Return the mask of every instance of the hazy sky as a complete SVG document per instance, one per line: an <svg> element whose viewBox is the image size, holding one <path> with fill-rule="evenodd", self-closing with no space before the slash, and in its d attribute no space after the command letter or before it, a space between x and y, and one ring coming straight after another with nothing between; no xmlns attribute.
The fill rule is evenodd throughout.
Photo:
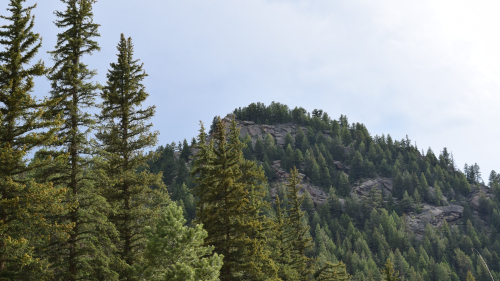
<svg viewBox="0 0 500 281"><path fill-rule="evenodd" d="M500 1L383 1L342 1L320 0L311 1L251 0L242 1L226 0L213 1L169 0L101 0L94 5L95 22L101 24L99 41L102 51L84 59L91 69L98 69L98 82L104 83L109 63L116 60L116 47L121 33L132 37L135 47L135 56L142 61L149 76L144 82L150 95L148 103L157 105L157 113L153 120L154 129L160 131L160 145L197 135L199 119L209 125L214 115L224 115L236 108L260 101L268 104L272 101L288 104L292 108L300 105L310 111L315 108L322 109L334 117L346 114L351 122L363 122L372 134L390 133L396 140L407 136L425 151L430 146L437 155L444 146L452 151L460 169L466 163L479 163L486 182L491 169L500 170L500 151L498 126L500 97ZM39 55L49 65L53 64L45 52L54 49L57 31L53 10L65 8L59 0L27 0L30 4L38 2L35 30L43 36L43 49ZM45 79L38 79L35 94L45 96L50 87ZM0 0L0 13L5 16L8 0Z"/></svg>

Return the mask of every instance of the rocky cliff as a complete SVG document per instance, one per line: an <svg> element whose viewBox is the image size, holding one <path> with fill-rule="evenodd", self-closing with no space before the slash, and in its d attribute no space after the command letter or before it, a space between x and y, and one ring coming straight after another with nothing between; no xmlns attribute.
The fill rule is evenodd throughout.
<svg viewBox="0 0 500 281"><path fill-rule="evenodd" d="M452 225L457 222L462 218L464 207L454 204L449 204L447 198L443 198L446 206L435 206L425 203L421 205L421 213L409 212L406 216L408 231L414 232L417 236L417 238L421 238L424 233L427 224L434 228L442 225L445 221ZM253 146L259 137L263 141L268 133L276 139L277 145L284 146L286 133L289 133L294 139L297 132L299 125L291 123L272 125L260 125L250 121L242 121L236 120L242 136L251 138ZM379 189L384 196L392 193L393 184L393 180L389 178L379 178L368 179L352 186L352 190L351 195L355 194L360 197L365 195L373 188ZM301 174L302 179L301 183L302 187L299 192L301 194L308 192L315 205L321 205L327 200L328 194L321 188L312 184L306 176ZM480 197L482 193L487 197L493 197L491 190L483 185L472 187L474 191L469 197L468 201L476 214L480 204ZM276 186L286 183L289 175L281 166L281 161L278 160L273 162L272 168L276 173L277 179ZM338 161L335 161L335 168L349 173L349 167ZM229 122L235 117L229 113L222 121ZM275 198L277 191L277 187L273 187L270 192L273 199ZM302 127L304 134L307 134L307 127ZM429 187L432 194L434 187ZM339 199L343 206L344 200ZM397 202L397 198L393 199Z"/></svg>

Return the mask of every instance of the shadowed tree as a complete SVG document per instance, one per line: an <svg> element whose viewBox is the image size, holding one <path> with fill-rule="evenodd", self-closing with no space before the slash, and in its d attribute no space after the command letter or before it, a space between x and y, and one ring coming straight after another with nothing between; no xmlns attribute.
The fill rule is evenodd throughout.
<svg viewBox="0 0 500 281"><path fill-rule="evenodd" d="M195 195L199 198L197 216L197 222L203 223L208 235L205 244L214 246L215 252L224 255L224 264L221 270L220 280L277 280L277 270L266 249L266 227L267 223L262 213L266 204L263 200L265 193L264 187L265 177L263 172L253 161L245 160L241 149L246 145L240 141L238 128L234 119L228 130L224 122L219 119L213 134L213 140L207 145L203 128L200 131L198 146L199 150L195 156L194 173L198 186L195 190Z"/></svg>

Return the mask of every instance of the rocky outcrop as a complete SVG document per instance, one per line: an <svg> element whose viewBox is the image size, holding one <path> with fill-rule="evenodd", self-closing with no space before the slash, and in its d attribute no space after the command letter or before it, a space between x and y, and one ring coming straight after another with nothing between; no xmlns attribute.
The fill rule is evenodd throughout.
<svg viewBox="0 0 500 281"><path fill-rule="evenodd" d="M482 184L476 184L478 185L471 184L472 192L470 196L469 197L470 206L476 211L478 211L480 206L480 199L483 194L486 198L492 198L495 196L492 189Z"/></svg>
<svg viewBox="0 0 500 281"><path fill-rule="evenodd" d="M277 145L284 146L285 142L285 137L288 132L294 137L298 128L296 124L291 123L272 125L257 125L252 122L248 121L237 121L238 125L240 128L240 135L243 137L250 136L253 146L259 137L263 141L268 133L275 138ZM308 129L303 128L304 133L306 133Z"/></svg>
<svg viewBox="0 0 500 281"><path fill-rule="evenodd" d="M326 202L326 200L328 197L327 193L320 188L310 183L307 178L304 174L299 173L301 188L298 193L302 196L306 191L309 193L311 198L316 205L321 205ZM272 167L275 171L278 178L278 185L286 185L290 175L282 169L280 165L282 161L277 160L273 162ZM277 191L277 187L271 188L271 196L274 201Z"/></svg>
<svg viewBox="0 0 500 281"><path fill-rule="evenodd" d="M390 193L392 193L393 184L393 180L388 178L378 178L374 179L370 179L361 183L360 185L355 185L352 190L352 194L353 192L359 196L363 196L367 194L372 188L376 188L380 190L383 195L385 196Z"/></svg>
<svg viewBox="0 0 500 281"><path fill-rule="evenodd" d="M325 203L328 197L328 194L318 187L315 186L310 183L304 182L301 181L300 186L301 184L301 188L298 193L300 196L304 195L306 191L309 193L312 200L315 204L317 206L321 205ZM278 189L277 187L273 187L270 191L270 194L274 202ZM288 182L280 182L279 184L285 185ZM279 199L282 200L283 198Z"/></svg>
<svg viewBox="0 0 500 281"><path fill-rule="evenodd" d="M458 205L440 206L434 206L427 204L422 204L422 212L418 214L410 212L406 216L408 230L416 234L417 238L421 239L425 231L425 228L428 223L433 227L439 227L446 221L451 225L456 222L461 218L463 213L464 207Z"/></svg>
<svg viewBox="0 0 500 281"><path fill-rule="evenodd" d="M336 171L337 170L342 170L347 173L349 173L350 169L349 166L343 164L339 161L335 161L333 162L335 166Z"/></svg>

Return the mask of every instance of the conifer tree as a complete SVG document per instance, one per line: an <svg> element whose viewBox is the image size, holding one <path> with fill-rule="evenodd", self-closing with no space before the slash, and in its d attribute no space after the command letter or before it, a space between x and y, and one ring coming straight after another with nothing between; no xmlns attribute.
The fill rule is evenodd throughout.
<svg viewBox="0 0 500 281"><path fill-rule="evenodd" d="M387 281L396 281L400 279L398 276L397 272L395 272L394 266L392 262L388 259L385 265L385 268L381 271L382 279L382 280Z"/></svg>
<svg viewBox="0 0 500 281"><path fill-rule="evenodd" d="M184 159L185 162L188 162L191 155L191 149L186 139L184 139L182 146L181 155L180 153L180 158Z"/></svg>
<svg viewBox="0 0 500 281"><path fill-rule="evenodd" d="M223 257L222 255L212 254L214 246L202 246L204 240L207 236L207 232L203 229L201 224L197 225L192 228L185 225L186 221L182 215L182 208L177 206L172 202L155 221L154 227L146 227L147 237L147 244L145 250L145 267L143 275L147 280L175 281L214 281L218 280Z"/></svg>
<svg viewBox="0 0 500 281"><path fill-rule="evenodd" d="M287 229L286 219L284 211L281 206L281 202L278 194L276 194L276 202L275 200L276 208L276 214L274 218L274 226L273 224L274 233L273 234L275 243L273 252L273 256L276 263L279 269L278 273L278 277L285 281L294 280L300 280L299 274L296 269L292 267L293 263L289 245L290 241L286 240L286 227Z"/></svg>
<svg viewBox="0 0 500 281"><path fill-rule="evenodd" d="M203 127L200 131L198 146L200 150L195 156L195 172L198 177L195 181L199 184L195 192L199 199L198 203L197 222L203 223L208 235L205 244L214 246L217 253L224 255L224 264L221 270L221 280L273 280L277 278L276 269L265 247L266 242L265 227L260 209L264 198L264 189L262 184L266 180L263 171L257 167L255 162L243 159L242 148L246 145L239 140L239 130L234 119L228 131L225 123L219 118L213 134L213 142L206 144Z"/></svg>
<svg viewBox="0 0 500 281"><path fill-rule="evenodd" d="M115 234L112 226L107 219L108 206L105 199L99 194L92 169L93 165L92 150L88 134L95 124L95 120L85 109L94 107L97 93L101 86L90 81L97 73L88 69L86 64L81 60L83 56L101 50L94 38L100 36L97 30L99 25L93 22L93 14L92 7L96 0L61 0L66 6L66 10L54 12L57 18L55 23L58 28L64 29L57 37L56 49L50 52L54 64L48 76L52 86L51 98L59 100L46 115L51 116L60 115L63 122L62 127L58 132L58 145L60 150L50 152L55 155L67 155L67 160L56 164L45 172L46 179L68 189L65 200L72 208L68 214L59 218L58 223L71 223L73 227L67 242L54 244L54 248L46 251L54 265L57 279L72 280L92 280L98 279L114 280L118 275L109 268L113 261L111 237Z"/></svg>
<svg viewBox="0 0 500 281"><path fill-rule="evenodd" d="M33 77L46 75L46 71L42 60L26 68L41 46L41 37L33 31L35 17L31 14L36 5L23 7L24 0L10 0L8 11L10 16L0 16L9 23L0 27L0 44L6 48L0 51L0 280L43 280L51 276L45 259L40 259L35 249L46 243L50 233L55 237L64 237L69 225L53 225L46 217L60 214L64 210L59 201L64 194L64 190L53 187L52 183L36 183L29 174L34 170L48 165L48 161L35 159L29 163L25 158L28 153L32 153L35 148L52 143L60 122L57 118L43 119L43 114L47 111L47 107L57 102L56 100L37 101L31 96L34 86Z"/></svg>
<svg viewBox="0 0 500 281"><path fill-rule="evenodd" d="M289 146L290 144L291 148L294 148L294 140L290 133L288 131L287 134L285 136L285 140L284 147L287 148L288 148L288 144Z"/></svg>
<svg viewBox="0 0 500 281"><path fill-rule="evenodd" d="M289 248L285 250L290 251L291 261L291 267L295 269L299 274L301 280L307 280L312 272L313 274L312 267L313 260L309 258L305 255L306 250L312 247L312 238L306 236L309 230L309 226L304 226L303 221L305 212L301 210L301 206L305 198L304 196L299 197L298 192L301 188L300 181L300 177L297 169L294 167L291 171L289 181L287 185L286 196L290 207L286 221L287 226L285 233L286 240Z"/></svg>
<svg viewBox="0 0 500 281"><path fill-rule="evenodd" d="M211 164L214 158L213 147L213 138L208 141L207 140L204 126L202 122L200 122L200 128L198 138L197 136L198 141L195 147L198 151L194 157L193 163L193 167L191 171L191 175L194 179L196 185L193 190L193 194L198 198L197 205L196 216L199 223L205 220L205 216L204 212L207 198L205 198L211 185L212 184L205 179L210 175L209 173L212 168Z"/></svg>
<svg viewBox="0 0 500 281"><path fill-rule="evenodd" d="M137 172L139 168L144 166L155 155L151 154L144 155L142 151L146 148L156 145L158 132L150 132L151 124L146 123L155 113L155 107L142 108L141 106L148 96L142 81L146 76L143 65L133 58L133 46L131 38L126 39L122 33L118 47L118 63L112 63L107 78L107 84L104 88L101 97L103 101L102 108L99 118L101 126L95 136L102 146L101 154L104 161L99 167L105 175L102 188L102 192L113 210L109 217L119 234L119 238L116 244L117 253L122 263L122 267L117 269L122 280L134 280L133 266L141 262L142 256L146 241L145 227L151 224L153 219L159 215L160 211L168 199L166 193L162 192L164 186L161 173L153 174L147 171ZM161 189L152 189L153 186Z"/></svg>
<svg viewBox="0 0 500 281"><path fill-rule="evenodd" d="M339 172L341 173L337 173L336 184L339 195L343 197L347 197L350 194L351 190L351 189L348 178L344 172Z"/></svg>
<svg viewBox="0 0 500 281"><path fill-rule="evenodd" d="M466 279L466 281L475 281L475 279L471 272L472 271L468 271Z"/></svg>
<svg viewBox="0 0 500 281"><path fill-rule="evenodd" d="M255 145L253 149L255 153L256 158L261 161L263 160L265 152L264 145L261 139L259 138L257 138Z"/></svg>

